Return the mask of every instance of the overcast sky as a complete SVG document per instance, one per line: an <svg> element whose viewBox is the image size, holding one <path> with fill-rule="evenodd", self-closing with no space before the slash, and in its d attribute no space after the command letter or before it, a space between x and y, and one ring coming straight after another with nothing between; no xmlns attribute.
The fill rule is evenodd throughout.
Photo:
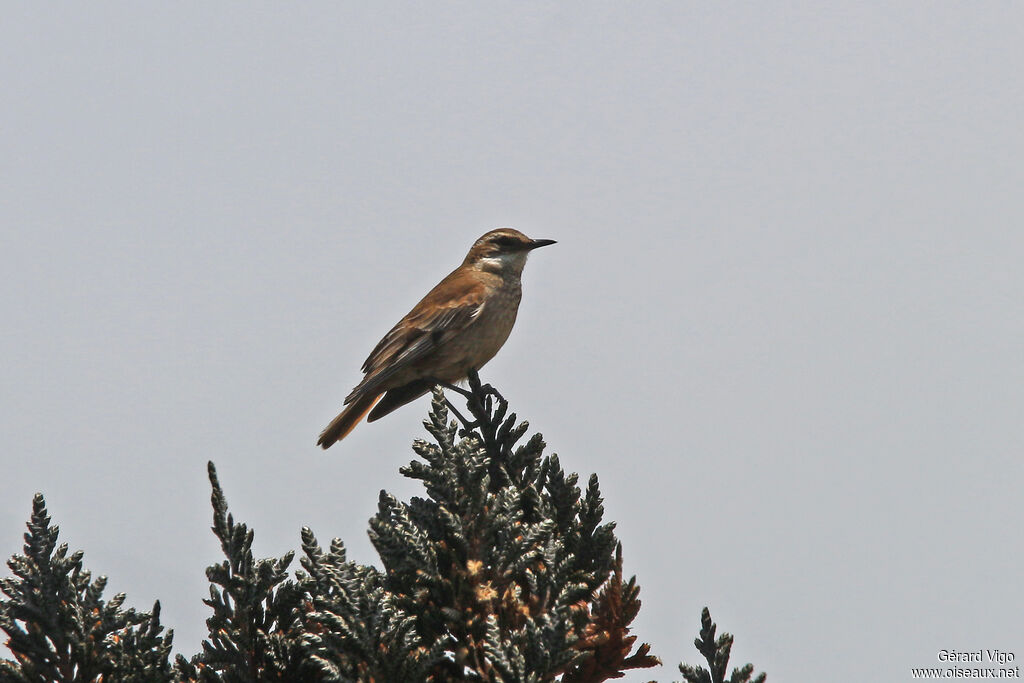
<svg viewBox="0 0 1024 683"><path fill-rule="evenodd" d="M497 3L6 3L0 29L0 284L0 426L4 450L0 494L0 556L19 552L33 492L42 491L65 541L139 609L159 598L178 651L192 654L205 634L206 566L217 559L204 463L215 460L234 515L254 526L261 557L298 549L300 527L345 540L353 560L380 565L365 532L382 487L406 499L421 489L398 474L429 406L426 398L368 426L325 454L314 442L359 377L359 365L379 338L491 228L507 225L559 244L535 253L526 269L519 322L504 350L483 371L571 471L596 472L644 602L635 631L667 665L625 679L678 681L677 662L699 663L692 645L703 605L735 639L734 664L750 661L776 681L910 681L910 667L936 666L938 650L1002 649L1024 659L1022 501L1024 469L1024 126L1024 7L1016 3Z"/></svg>

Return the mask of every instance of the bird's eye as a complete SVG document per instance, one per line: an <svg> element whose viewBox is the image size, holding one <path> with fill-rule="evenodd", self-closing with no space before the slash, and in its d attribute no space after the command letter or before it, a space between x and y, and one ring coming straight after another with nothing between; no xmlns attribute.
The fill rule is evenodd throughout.
<svg viewBox="0 0 1024 683"><path fill-rule="evenodd" d="M514 246L518 242L511 237L505 236L498 236L492 241L497 245L507 247Z"/></svg>

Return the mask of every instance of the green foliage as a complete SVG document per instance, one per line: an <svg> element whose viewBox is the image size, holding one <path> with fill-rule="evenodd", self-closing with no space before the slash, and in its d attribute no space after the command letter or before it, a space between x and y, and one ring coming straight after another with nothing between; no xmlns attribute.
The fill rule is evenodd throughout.
<svg viewBox="0 0 1024 683"><path fill-rule="evenodd" d="M734 638L731 634L724 633L716 641L715 636L717 625L712 622L709 610L705 607L701 615L702 629L694 642L695 646L708 662L709 669L680 664L679 668L687 683L764 683L767 675L762 673L752 678L754 667L749 663L733 670L732 675L725 679Z"/></svg>
<svg viewBox="0 0 1024 683"><path fill-rule="evenodd" d="M434 442L415 441L417 458L400 471L421 482L427 495L403 502L383 490L368 533L383 563L381 569L350 562L339 539L322 548L310 528L301 529L301 568L289 575L294 553L266 560L253 557L253 531L232 517L213 463L209 464L214 531L224 558L206 569L210 584L208 634L198 655L169 662L172 633L161 633L158 602L150 614L123 609L123 593L104 603L105 577L94 581L82 567L82 554L59 547L41 495L36 496L24 553L8 563L14 575L1 581L0 623L15 659L0 661L0 682L183 683L432 682L469 681L593 683L621 677L625 671L660 664L629 630L641 606L636 578L622 579L622 549L605 514L596 475L581 490L576 473L565 473L556 456L545 456L542 436L525 437L529 425L517 422L501 395L472 376L466 398L471 421L461 416L438 389L426 427ZM712 672L680 667L689 682L723 683L732 636L715 639L708 611L698 647L712 665ZM749 667L734 673L730 683L750 683Z"/></svg>
<svg viewBox="0 0 1024 683"><path fill-rule="evenodd" d="M303 616L305 627L304 643L312 666L317 672L316 680L337 681L428 681L432 672L447 665L441 647L425 648L415 626L415 617L400 608L391 592L386 590L383 575L376 569L347 561L343 544L336 538L327 551L322 550L309 528L302 529L303 557L301 562L305 571L299 573L299 581L308 599Z"/></svg>
<svg viewBox="0 0 1024 683"><path fill-rule="evenodd" d="M82 551L69 554L67 545L57 546L58 527L51 526L43 495L37 494L33 501L33 510L25 538L24 554L13 556L7 564L14 576L0 580L0 589L7 598L0 600L0 627L7 635L7 645L14 656L14 661L0 660L0 683L80 682L106 680L128 683L159 683L172 680L168 660L172 642L172 632L161 635L158 601L150 614L122 608L126 595L118 594L106 602L102 597L107 581L106 577L93 578L82 567Z"/></svg>
<svg viewBox="0 0 1024 683"><path fill-rule="evenodd" d="M206 575L210 582L210 598L203 602L213 609L213 615L206 620L210 635L203 643L203 652L188 663L180 655L175 666L182 680L209 683L246 683L254 681L300 681L304 656L300 646L301 628L297 622L301 593L293 581L287 581L287 569L294 556L292 552L279 559L254 559L251 548L254 535L244 524L236 523L227 509L227 503L212 462L207 465L212 489L211 501L214 511L213 531L219 541L226 560L207 568Z"/></svg>
<svg viewBox="0 0 1024 683"><path fill-rule="evenodd" d="M576 474L566 476L555 456L543 457L544 442L539 434L517 447L529 425L515 423L515 414L505 417L506 403L491 390L476 386L467 398L477 431L462 430L465 438L457 440L457 425L448 423L444 395L436 392L428 430L437 443L415 442L414 449L421 458L401 470L407 476L422 481L429 497L402 503L382 491L377 516L371 520L371 538L383 561L388 587L399 607L416 616L416 631L433 648L441 648L452 663L446 681L468 668L460 680L543 681L578 670L603 651L587 634L598 590L609 578L614 564L616 544L612 524L601 524L603 509L596 477L592 477L585 496L579 489ZM637 665L653 665L656 659L634 661ZM627 628L629 619L607 628Z"/></svg>

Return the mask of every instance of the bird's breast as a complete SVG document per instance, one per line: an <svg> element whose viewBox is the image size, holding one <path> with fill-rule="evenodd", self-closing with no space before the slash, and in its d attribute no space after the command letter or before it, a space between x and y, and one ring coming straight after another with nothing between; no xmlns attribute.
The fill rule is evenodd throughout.
<svg viewBox="0 0 1024 683"><path fill-rule="evenodd" d="M515 286L499 286L492 289L478 317L462 333L453 336L440 351L446 357L447 373L453 381L464 378L469 369L478 370L498 352L508 338L514 325L521 296L521 288L515 282Z"/></svg>
<svg viewBox="0 0 1024 683"><path fill-rule="evenodd" d="M508 338L514 325L521 297L521 290L518 286L512 287L499 287L491 294L479 317L472 326L474 333L470 341L477 349L475 355L483 363L495 355Z"/></svg>

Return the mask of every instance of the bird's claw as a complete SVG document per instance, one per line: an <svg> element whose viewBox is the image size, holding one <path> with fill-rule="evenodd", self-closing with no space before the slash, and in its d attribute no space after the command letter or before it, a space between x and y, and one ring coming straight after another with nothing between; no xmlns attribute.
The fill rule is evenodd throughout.
<svg viewBox="0 0 1024 683"><path fill-rule="evenodd" d="M507 402L501 393L490 384L489 383L482 385L481 390L486 394L496 397L499 401L503 402Z"/></svg>

